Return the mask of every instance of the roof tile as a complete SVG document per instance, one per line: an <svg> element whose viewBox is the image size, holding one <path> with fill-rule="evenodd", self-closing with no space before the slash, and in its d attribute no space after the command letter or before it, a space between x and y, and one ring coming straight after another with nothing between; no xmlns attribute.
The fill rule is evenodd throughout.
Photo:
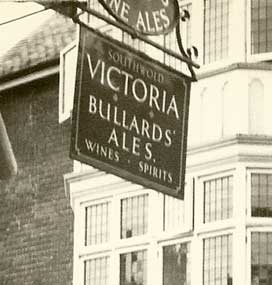
<svg viewBox="0 0 272 285"><path fill-rule="evenodd" d="M0 79L7 76L11 76L15 73L33 68L51 61L59 59L60 50L62 49L74 40L76 36L76 26L71 19L56 12L56 13L35 30L30 36L21 40L5 54L0 59Z"/></svg>

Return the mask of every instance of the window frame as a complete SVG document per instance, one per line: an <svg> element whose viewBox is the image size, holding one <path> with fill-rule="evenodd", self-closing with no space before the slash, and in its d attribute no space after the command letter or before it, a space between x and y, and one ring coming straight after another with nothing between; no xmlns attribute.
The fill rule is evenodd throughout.
<svg viewBox="0 0 272 285"><path fill-rule="evenodd" d="M143 251L146 250L146 259L147 257L146 266L146 278L147 284L149 284L149 280L151 280L150 273L151 270L149 270L152 265L150 255L150 248L148 244L145 244L141 245L135 245L127 248L120 248L118 249L114 252L116 264L114 265L116 272L116 277L115 277L118 282L114 283L120 285L120 262L120 258L121 254L125 254L139 251Z"/></svg>
<svg viewBox="0 0 272 285"><path fill-rule="evenodd" d="M235 235L235 231L233 230L227 229L229 230L224 230L215 232L213 233L205 234L201 236L202 248L202 256L201 260L202 266L201 277L202 283L200 284L204 284L204 259L205 261L204 254L204 240L207 239L220 237L225 236L231 236L232 238L232 245L231 249L232 255L232 282L234 279L234 261L235 263L234 256L234 247Z"/></svg>
<svg viewBox="0 0 272 285"><path fill-rule="evenodd" d="M251 215L251 206L252 208L251 199L251 191L252 193L251 184L251 175L254 174L267 174L272 175L272 166L271 168L267 167L248 167L246 173L247 194L246 208L247 224L249 226L256 226L260 225L260 221L264 226L272 226L272 217L256 217Z"/></svg>
<svg viewBox="0 0 272 285"><path fill-rule="evenodd" d="M108 208L108 217L110 217L110 214L113 212L112 199L110 196L109 198L95 199L91 201L85 202L87 203L82 203L82 207L81 211L84 211L85 219L85 226L86 224L87 223L86 210L89 206L90 207L103 204L108 203L109 207ZM86 245L86 230L87 228L86 225L84 229L83 228L84 234L84 248L93 248L106 245L110 242L108 241L103 243L101 243L90 245ZM109 240L110 240L111 235L110 234L112 230L112 226L109 218L108 222ZM81 215L83 216L83 212Z"/></svg>
<svg viewBox="0 0 272 285"><path fill-rule="evenodd" d="M158 242L158 247L159 264L159 268L160 270L156 273L159 275L159 279L161 280L161 283L158 284L164 285L163 282L163 249L165 246L169 246L179 244L189 243L190 245L190 261L191 269L192 269L192 235L191 235L180 238L176 238L176 237L171 239ZM192 275L191 273L190 280L192 280ZM193 272L192 271L192 270L189 271Z"/></svg>
<svg viewBox="0 0 272 285"><path fill-rule="evenodd" d="M205 39L204 32L205 31L204 24L204 0L202 0L197 3L192 3L192 12L194 16L192 24L192 35L191 40L192 44L198 48L199 54L197 60L201 66L201 70L196 70L196 73L200 75L205 74L220 69L224 68L227 66L236 62L236 58L237 56L232 47L235 46L236 42L234 35L232 32L233 27L230 23L230 19L229 18L228 31L228 55L226 58L207 63L204 62L205 53L204 48L204 43ZM235 8L233 4L234 0L230 0L229 7L229 15L233 15L232 14ZM201 23L199 23L198 19L202 19Z"/></svg>
<svg viewBox="0 0 272 285"><path fill-rule="evenodd" d="M270 60L272 59L272 51L270 52L259 53L253 54L251 52L251 44L252 40L251 33L251 0L250 0L246 8L248 17L247 18L247 33L246 31L247 37L247 41L246 48L247 52L246 53L246 57L249 62L256 62Z"/></svg>
<svg viewBox="0 0 272 285"><path fill-rule="evenodd" d="M74 252L73 279L75 284L84 284L84 261L98 257L109 256L110 260L110 281L115 284L119 284L120 254L140 250L147 249L147 280L154 280L154 270L157 271L160 267L160 257L158 253L163 243L171 241L178 238L182 240L192 238L191 228L192 222L190 219L190 228L186 225L191 214L184 219L184 227L179 228L179 232L163 232L163 211L155 210L162 207L162 193L131 183L113 175L104 173L93 169L89 169L82 172L75 173L66 177L68 196L70 193L71 204L74 211ZM148 231L145 235L137 236L125 239L121 239L120 233L121 199L148 194ZM86 207L106 202L109 202L110 211L115 213L110 218L110 234L111 238L107 243L85 246L85 227ZM157 274L156 277L159 285L163 282ZM192 202L191 194L185 198ZM186 206L190 208L191 204Z"/></svg>
<svg viewBox="0 0 272 285"><path fill-rule="evenodd" d="M234 198L236 178L237 172L235 168L229 169L222 169L215 173L203 176L198 177L196 186L198 190L198 197L196 207L203 209L197 214L196 219L197 224L196 225L196 233L202 233L222 230L227 229L231 229L234 227L233 223L235 216L234 208L235 206L234 202ZM204 205L205 201L204 192L204 183L207 181L219 179L223 178L233 176L233 182L232 205L232 215L230 218L204 223Z"/></svg>
<svg viewBox="0 0 272 285"><path fill-rule="evenodd" d="M94 195L96 196L89 195L85 199L83 198L75 204L76 217L75 222L77 221L77 240L75 248L74 261L75 262L76 274L74 273L75 284L84 284L84 280L85 276L84 272L85 268L84 263L88 260L100 257L109 256L110 260L109 265L109 280L119 280L120 276L120 254L141 250L147 250L147 280L150 273L149 267L153 265L149 257L149 249L153 242L153 234L148 231L146 234L125 239L121 239L120 233L121 229L121 225L120 221L121 217L121 199L144 195L148 194L148 204L152 201L151 197L155 195L154 190L146 189L139 185L127 185L120 188L120 191L113 195L108 192L100 196ZM110 240L105 243L86 246L85 241L86 207L101 204L109 201L109 212L114 212L115 214L110 216L113 221L110 221L109 230ZM149 227L151 218L151 208L153 207L148 206L148 217L147 221L149 230ZM112 186L107 190L112 191ZM116 230L116 226L118 226L118 230Z"/></svg>
<svg viewBox="0 0 272 285"><path fill-rule="evenodd" d="M86 285L85 280L85 262L89 260L92 260L98 258L109 257L109 267L108 271L109 275L109 279L110 279L111 273L113 270L113 262L111 262L111 260L113 257L112 252L108 252L104 253L104 252L102 253L97 253L90 256L84 256L82 259L82 271L83 273L80 279L78 275L77 279L78 278L79 278L78 280L79 284L83 284Z"/></svg>
<svg viewBox="0 0 272 285"><path fill-rule="evenodd" d="M202 25L202 31L203 37L201 46L203 50L202 52L202 56L201 61L205 69L214 69L225 65L230 62L231 58L231 33L230 16L232 12L232 8L233 4L231 0L229 4L228 2L228 24L227 31L228 35L227 48L227 55L225 58L221 58L213 61L211 62L205 62L205 0L202 0L203 15L202 16L203 20Z"/></svg>
<svg viewBox="0 0 272 285"><path fill-rule="evenodd" d="M228 13L227 30L226 28L227 34L227 53L226 57L221 58L206 62L205 61L206 56L205 55L205 1L212 1L210 0L203 0L203 44L202 42L203 50L203 57L202 62L203 60L203 65L209 66L214 64L215 63L219 62L223 62L229 59L230 57L230 18L232 5L231 1L226 1L228 4ZM222 28L221 31L220 36L221 38L222 32ZM217 16L215 19L215 21L217 20ZM215 29L216 27L216 22L215 23ZM216 49L216 46L213 48ZM220 5L220 4L221 3L217 4ZM222 50L221 48L220 51ZM215 36L216 38L216 35ZM221 44L221 41L220 42ZM210 49L209 50L210 52Z"/></svg>
<svg viewBox="0 0 272 285"><path fill-rule="evenodd" d="M252 238L252 233L272 233L272 228L270 227L264 226L260 226L260 224L259 222L259 226L255 226L253 227L247 228L246 233L246 242L247 240L246 249L246 284L251 284L251 247L252 241L251 236Z"/></svg>
<svg viewBox="0 0 272 285"><path fill-rule="evenodd" d="M114 215L118 217L119 224L118 231L116 231L116 241L115 239L116 244L116 248L131 247L137 246L146 243L146 240L150 239L152 235L152 229L151 224L152 214L151 210L152 198L154 193L153 192L147 189L142 189L141 191L137 191L128 193L125 192L120 194L115 197L116 201L116 207L118 208L118 212L117 216L116 214ZM148 213L147 224L147 231L144 235L133 236L129 238L121 238L121 200L127 198L137 197L138 196L145 195L147 194L148 196L148 205L147 209Z"/></svg>
<svg viewBox="0 0 272 285"><path fill-rule="evenodd" d="M67 107L67 98L68 94L65 94L65 86L64 88L65 83L65 79L66 67L65 69L66 60L65 58L69 52L70 52L75 49L76 56L75 61L75 79L74 84L76 84L76 69L78 53L78 40L75 40L69 44L63 49L60 52L60 57L59 78L59 123L61 123L67 120L71 115L72 109L71 110L67 109L69 108L69 103ZM73 109L73 99L72 102L72 106L71 106Z"/></svg>

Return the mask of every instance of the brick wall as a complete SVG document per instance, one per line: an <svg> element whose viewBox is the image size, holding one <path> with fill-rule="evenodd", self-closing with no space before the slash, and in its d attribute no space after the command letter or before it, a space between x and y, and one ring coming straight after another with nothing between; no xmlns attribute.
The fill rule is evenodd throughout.
<svg viewBox="0 0 272 285"><path fill-rule="evenodd" d="M19 174L8 181L0 181L0 285L13 284L50 284L55 285L72 283L73 224L72 211L64 191L63 174L72 171L72 162L69 158L70 122L58 125L58 78L52 76L51 78L22 87L0 94L0 109L4 119L18 164Z"/></svg>

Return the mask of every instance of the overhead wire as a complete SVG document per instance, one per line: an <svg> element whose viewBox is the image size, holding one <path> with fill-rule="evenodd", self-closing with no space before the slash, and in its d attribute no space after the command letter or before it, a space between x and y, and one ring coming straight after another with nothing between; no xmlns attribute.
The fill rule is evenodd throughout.
<svg viewBox="0 0 272 285"><path fill-rule="evenodd" d="M35 11L31 13L26 14L16 18L14 18L4 22L1 22L0 25L1 26L12 23L13 22L20 20L33 15L43 12L53 7L46 7L40 10L36 11Z"/></svg>

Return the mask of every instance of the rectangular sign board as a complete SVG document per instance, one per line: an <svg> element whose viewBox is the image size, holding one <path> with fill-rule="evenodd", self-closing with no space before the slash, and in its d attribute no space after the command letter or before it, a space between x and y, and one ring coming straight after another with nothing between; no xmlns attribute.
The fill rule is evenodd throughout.
<svg viewBox="0 0 272 285"><path fill-rule="evenodd" d="M93 166L131 181L178 198L183 199L186 155L189 102L191 79L185 75L172 69L125 45L94 30L81 27L77 67L75 95L72 121L71 158Z"/></svg>

